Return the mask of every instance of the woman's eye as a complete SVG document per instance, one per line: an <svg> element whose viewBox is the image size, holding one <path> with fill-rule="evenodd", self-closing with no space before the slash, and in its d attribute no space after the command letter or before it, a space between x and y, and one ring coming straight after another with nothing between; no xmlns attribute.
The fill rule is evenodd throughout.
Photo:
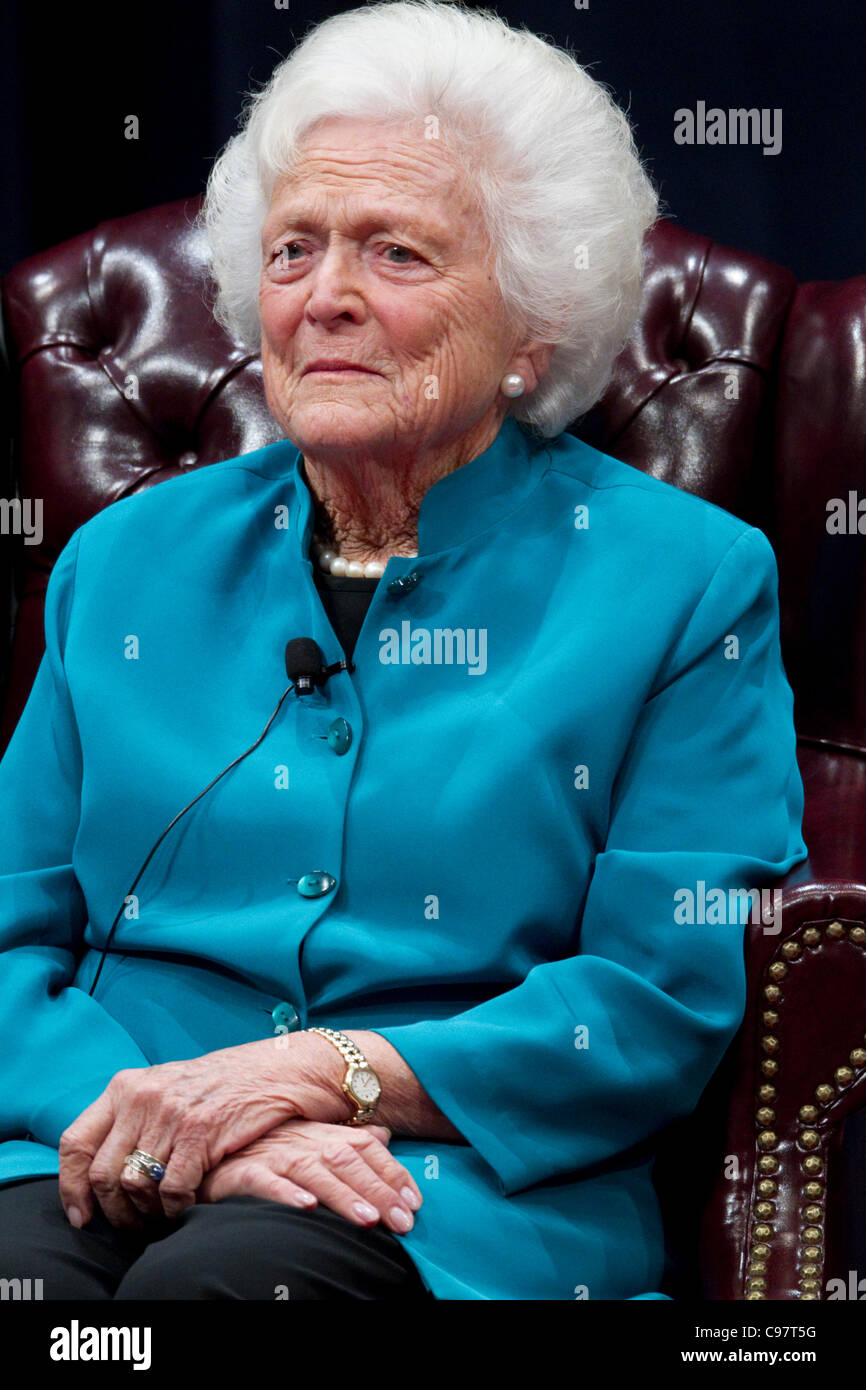
<svg viewBox="0 0 866 1390"><path fill-rule="evenodd" d="M284 266L297 258L290 255L291 249L300 247L298 242L290 242L279 247L275 252L273 257L273 261Z"/></svg>
<svg viewBox="0 0 866 1390"><path fill-rule="evenodd" d="M403 254L409 259L392 262L394 264L408 264L410 259L414 259L415 257L414 253L408 248L399 244L389 244L386 249L389 254L392 250Z"/></svg>

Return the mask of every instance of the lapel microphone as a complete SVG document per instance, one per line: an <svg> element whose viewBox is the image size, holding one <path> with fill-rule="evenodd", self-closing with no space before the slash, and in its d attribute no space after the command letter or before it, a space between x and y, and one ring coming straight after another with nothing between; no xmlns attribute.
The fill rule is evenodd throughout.
<svg viewBox="0 0 866 1390"><path fill-rule="evenodd" d="M297 697L312 694L316 688L323 686L331 676L343 670L351 673L355 668L354 663L344 659L325 667L321 649L312 638L295 638L287 644L285 652L285 663L287 675L292 684Z"/></svg>

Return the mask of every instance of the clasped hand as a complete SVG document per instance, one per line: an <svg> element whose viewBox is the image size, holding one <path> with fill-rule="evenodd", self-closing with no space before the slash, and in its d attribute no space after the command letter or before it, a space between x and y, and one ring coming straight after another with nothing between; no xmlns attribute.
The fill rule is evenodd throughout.
<svg viewBox="0 0 866 1390"><path fill-rule="evenodd" d="M348 1103L338 1084L314 1065L292 1067L269 1039L219 1051L195 1059L118 1072L100 1097L60 1136L60 1198L72 1225L85 1226L93 1216L93 1196L113 1226L139 1229L155 1217L175 1218L196 1201L216 1201L233 1194L256 1195L291 1205L313 1207L319 1202L360 1225L373 1225L381 1219L394 1231L406 1232L423 1199L413 1177L389 1152L390 1130L380 1125L347 1128ZM137 1148L161 1160L167 1171L160 1182L124 1166L125 1156Z"/></svg>

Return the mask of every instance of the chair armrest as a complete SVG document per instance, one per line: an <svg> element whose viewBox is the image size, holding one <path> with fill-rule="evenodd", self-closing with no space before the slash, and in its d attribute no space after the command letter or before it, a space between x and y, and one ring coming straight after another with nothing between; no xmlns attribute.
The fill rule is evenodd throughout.
<svg viewBox="0 0 866 1390"><path fill-rule="evenodd" d="M845 1120L866 1101L866 883L813 881L808 863L799 867L781 887L780 909L772 928L751 924L746 929L747 998L744 1021L718 1073L731 1101L721 1149L716 1150L715 1181L701 1221L700 1264L704 1299L820 1299L828 1278L844 1275L841 1143Z"/></svg>

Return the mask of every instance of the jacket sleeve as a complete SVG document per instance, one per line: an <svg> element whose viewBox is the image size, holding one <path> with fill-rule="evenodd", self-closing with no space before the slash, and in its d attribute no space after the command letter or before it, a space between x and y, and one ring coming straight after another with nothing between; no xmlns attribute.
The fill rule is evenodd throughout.
<svg viewBox="0 0 866 1390"><path fill-rule="evenodd" d="M730 545L673 647L665 654L613 786L606 842L596 861L583 908L577 955L535 965L520 984L452 1018L374 1029L397 1049L434 1102L494 1171L504 1195L611 1160L693 1109L742 1021L745 1004L744 929L749 910L732 904L728 890L767 887L807 856L801 835L803 792L796 760L791 694L780 654L776 561L764 534L749 528ZM701 908L715 889L726 908Z"/></svg>
<svg viewBox="0 0 866 1390"><path fill-rule="evenodd" d="M102 1091L117 1070L149 1064L137 1045L98 1003L72 984L87 922L87 907L71 861L79 819L83 760L64 667L64 650L70 615L80 532L76 532L55 563L46 594L45 621L46 648L27 704L0 765L0 979L0 1140L23 1139L28 1132L39 1142L56 1148L61 1133Z"/></svg>

